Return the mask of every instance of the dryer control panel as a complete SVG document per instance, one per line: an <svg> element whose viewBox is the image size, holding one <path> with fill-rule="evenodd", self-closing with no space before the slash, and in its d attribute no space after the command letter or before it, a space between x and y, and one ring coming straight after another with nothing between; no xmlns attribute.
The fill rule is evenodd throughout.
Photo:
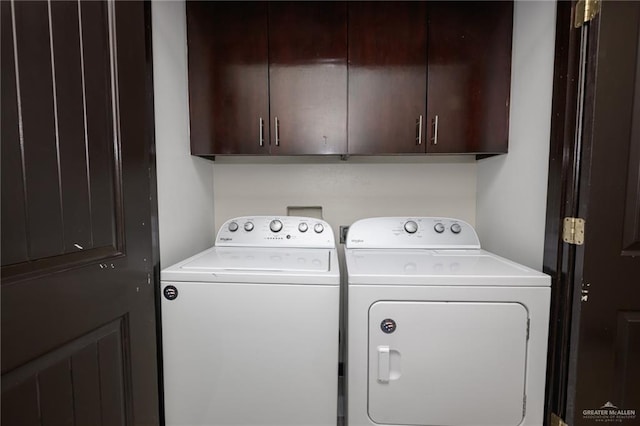
<svg viewBox="0 0 640 426"><path fill-rule="evenodd" d="M381 217L358 220L349 227L346 244L346 248L414 248L437 249L480 249L480 244L477 234L471 225L461 220L451 218L433 217Z"/></svg>
<svg viewBox="0 0 640 426"><path fill-rule="evenodd" d="M219 230L215 242L215 246L238 247L288 247L311 248L335 248L335 240L333 231L330 225L325 221L313 218L292 216L245 216L231 219L225 222Z"/></svg>

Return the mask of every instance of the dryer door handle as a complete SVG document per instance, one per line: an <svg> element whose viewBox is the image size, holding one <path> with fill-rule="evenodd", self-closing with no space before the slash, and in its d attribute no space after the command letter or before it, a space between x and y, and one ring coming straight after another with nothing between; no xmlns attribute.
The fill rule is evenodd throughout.
<svg viewBox="0 0 640 426"><path fill-rule="evenodd" d="M390 350L389 346L377 346L378 358L378 381L381 383L389 383L390 377Z"/></svg>

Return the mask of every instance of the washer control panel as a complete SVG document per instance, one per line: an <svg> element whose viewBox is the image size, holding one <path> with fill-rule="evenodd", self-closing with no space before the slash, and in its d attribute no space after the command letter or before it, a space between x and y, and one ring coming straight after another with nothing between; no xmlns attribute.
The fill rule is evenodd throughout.
<svg viewBox="0 0 640 426"><path fill-rule="evenodd" d="M471 225L461 220L451 218L433 217L380 217L360 220L352 224L349 228L346 245L347 248L417 248L440 249L480 249L480 244L477 234Z"/></svg>
<svg viewBox="0 0 640 426"><path fill-rule="evenodd" d="M326 248L335 248L335 241L333 231L327 222L319 219L293 216L246 216L231 219L225 222L219 230L216 239L215 246L277 247Z"/></svg>

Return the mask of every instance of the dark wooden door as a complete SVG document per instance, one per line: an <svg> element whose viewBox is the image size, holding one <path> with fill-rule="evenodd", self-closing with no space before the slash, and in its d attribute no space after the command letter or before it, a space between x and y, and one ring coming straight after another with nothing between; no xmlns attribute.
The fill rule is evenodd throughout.
<svg viewBox="0 0 640 426"><path fill-rule="evenodd" d="M3 425L159 425L154 269L158 253L154 249L155 186L153 158L153 121L150 44L150 7L140 2L1 2L2 240L2 360L2 399L1 420Z"/></svg>
<svg viewBox="0 0 640 426"><path fill-rule="evenodd" d="M428 2L428 59L427 114L427 153L507 153L508 141L510 79L511 71L511 44L513 21L513 5L512 1L452 2L448 1L442 2Z"/></svg>
<svg viewBox="0 0 640 426"><path fill-rule="evenodd" d="M187 13L190 113L191 133L191 154L207 156L218 154L269 154L269 108L267 6L266 2L188 2L186 7Z"/></svg>
<svg viewBox="0 0 640 426"><path fill-rule="evenodd" d="M269 83L271 126L271 153L278 155L322 154L345 154L347 149L347 8L345 2L269 2Z"/></svg>
<svg viewBox="0 0 640 426"><path fill-rule="evenodd" d="M349 94L348 142L350 154L372 154L425 153L425 148L427 47L426 2L350 2L349 7Z"/></svg>
<svg viewBox="0 0 640 426"><path fill-rule="evenodd" d="M575 293L576 303L573 316L575 339L571 349L575 364L569 380L576 386L569 402L570 425L591 425L604 420L625 425L640 425L640 57L638 53L640 32L640 2L602 2L601 12L589 29L584 116L578 215L586 220L585 241L577 250ZM632 415L617 410L636 410ZM606 413L597 413L592 410L601 410Z"/></svg>

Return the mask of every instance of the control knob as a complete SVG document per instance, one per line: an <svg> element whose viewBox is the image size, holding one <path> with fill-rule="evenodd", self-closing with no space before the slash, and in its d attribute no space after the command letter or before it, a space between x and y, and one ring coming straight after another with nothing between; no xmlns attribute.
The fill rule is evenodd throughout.
<svg viewBox="0 0 640 426"><path fill-rule="evenodd" d="M314 227L314 231L319 234L320 233L322 233L324 229L324 227L321 223L317 223Z"/></svg>
<svg viewBox="0 0 640 426"><path fill-rule="evenodd" d="M270 229L271 231L276 233L282 230L283 226L282 222L279 220L272 220L270 223Z"/></svg>
<svg viewBox="0 0 640 426"><path fill-rule="evenodd" d="M299 224L298 229L299 231L303 233L307 231L308 230L308 226L307 223L303 222Z"/></svg>
<svg viewBox="0 0 640 426"><path fill-rule="evenodd" d="M410 234L414 234L418 230L418 226L416 222L414 221L408 221L404 224L404 228L406 232Z"/></svg>
<svg viewBox="0 0 640 426"><path fill-rule="evenodd" d="M238 229L238 224L234 221L229 223L228 228L230 232L236 232Z"/></svg>
<svg viewBox="0 0 640 426"><path fill-rule="evenodd" d="M451 225L451 232L453 232L455 234L459 234L461 231L461 226L457 223L455 223Z"/></svg>
<svg viewBox="0 0 640 426"><path fill-rule="evenodd" d="M249 232L253 230L254 228L254 224L251 222L246 222L244 225L244 227L245 231Z"/></svg>
<svg viewBox="0 0 640 426"><path fill-rule="evenodd" d="M441 223L439 222L434 225L434 228L435 232L440 233L444 232L445 228L445 226Z"/></svg>

